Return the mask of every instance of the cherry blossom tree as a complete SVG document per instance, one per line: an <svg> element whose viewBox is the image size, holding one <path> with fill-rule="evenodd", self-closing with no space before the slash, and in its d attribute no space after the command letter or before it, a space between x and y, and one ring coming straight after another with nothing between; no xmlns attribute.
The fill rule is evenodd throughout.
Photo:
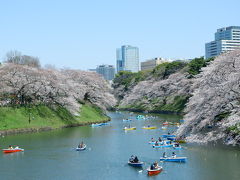
<svg viewBox="0 0 240 180"><path fill-rule="evenodd" d="M178 136L187 135L189 141L205 143L211 141L223 140L227 143L232 144L240 143L240 134L239 136L240 128L239 126L240 122L240 77L240 51L236 49L236 51L225 53L219 56L208 66L202 69L202 73L197 76L193 86L194 92L193 92L186 109L186 114L184 117L185 123L181 126L177 132Z"/></svg>
<svg viewBox="0 0 240 180"><path fill-rule="evenodd" d="M116 100L110 92L110 89L106 81L101 78L95 73L86 72L74 70L65 70L59 71L55 69L46 69L36 68L29 66L10 63L7 63L0 66L0 85L1 105L28 105L45 104L52 107L61 106L67 108L71 113L76 115L79 113L79 109L82 104L78 103L87 100L92 103L95 104L104 109L111 107L115 104Z"/></svg>

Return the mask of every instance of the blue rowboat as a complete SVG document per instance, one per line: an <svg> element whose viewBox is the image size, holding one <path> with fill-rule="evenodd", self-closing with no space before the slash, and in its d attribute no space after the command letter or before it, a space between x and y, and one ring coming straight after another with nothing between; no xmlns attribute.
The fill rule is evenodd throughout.
<svg viewBox="0 0 240 180"><path fill-rule="evenodd" d="M153 148L161 148L168 147L172 147L172 144L167 144L163 145L156 145L158 146L154 145L153 144Z"/></svg>
<svg viewBox="0 0 240 180"><path fill-rule="evenodd" d="M98 123L90 125L93 127L97 127L101 126L110 125L110 123Z"/></svg>
<svg viewBox="0 0 240 180"><path fill-rule="evenodd" d="M128 161L128 165L135 167L142 167L144 163L145 162L136 162L138 163Z"/></svg>
<svg viewBox="0 0 240 180"><path fill-rule="evenodd" d="M161 136L164 138L173 138L177 136L175 135L171 135L165 134Z"/></svg>
<svg viewBox="0 0 240 180"><path fill-rule="evenodd" d="M82 151L86 149L86 145L84 144L82 148L77 147L76 150L77 151Z"/></svg>
<svg viewBox="0 0 240 180"><path fill-rule="evenodd" d="M147 143L150 144L154 145L156 142L157 141L151 141ZM159 142L158 141L158 143L159 143Z"/></svg>
<svg viewBox="0 0 240 180"><path fill-rule="evenodd" d="M141 115L138 115L137 118L138 120L143 119L145 119L145 116Z"/></svg>
<svg viewBox="0 0 240 180"><path fill-rule="evenodd" d="M165 140L158 143L161 145L166 144L170 144L171 141L169 140Z"/></svg>
<svg viewBox="0 0 240 180"><path fill-rule="evenodd" d="M177 150L179 150L183 148L179 145L180 146L176 146L174 143L173 148Z"/></svg>
<svg viewBox="0 0 240 180"><path fill-rule="evenodd" d="M171 162L186 162L187 157L168 157L164 158L162 157L161 156L160 161Z"/></svg>
<svg viewBox="0 0 240 180"><path fill-rule="evenodd" d="M165 140L163 141L159 142L161 141L157 141L159 145L170 144L171 141L169 140ZM155 145L156 141L150 141L149 144Z"/></svg>
<svg viewBox="0 0 240 180"><path fill-rule="evenodd" d="M110 125L110 123L101 123L101 126Z"/></svg>
<svg viewBox="0 0 240 180"><path fill-rule="evenodd" d="M102 126L102 123L98 123L97 124L93 124L90 126L94 127L97 127Z"/></svg>
<svg viewBox="0 0 240 180"><path fill-rule="evenodd" d="M127 119L123 119L123 122L131 122L132 120Z"/></svg>
<svg viewBox="0 0 240 180"><path fill-rule="evenodd" d="M177 139L174 137L167 137L167 140L174 141Z"/></svg>

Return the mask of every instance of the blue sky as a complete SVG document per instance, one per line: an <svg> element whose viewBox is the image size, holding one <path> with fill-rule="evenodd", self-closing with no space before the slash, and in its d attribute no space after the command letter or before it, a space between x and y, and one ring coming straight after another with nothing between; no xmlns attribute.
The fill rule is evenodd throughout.
<svg viewBox="0 0 240 180"><path fill-rule="evenodd" d="M222 0L174 0L170 1L166 0L123 0L119 1L115 0L53 0L12 0L2 1L0 7L0 59L3 60L7 52L11 50L17 50L27 55L38 56L42 65L47 64L53 64L59 68L66 67L86 70L100 64L111 64L115 65L116 57L116 48L126 44L139 47L140 55L140 61L155 57L176 58L192 58L204 55L204 43L214 39L214 34L217 28L233 25L240 25L240 0L230 0L226 1Z"/></svg>

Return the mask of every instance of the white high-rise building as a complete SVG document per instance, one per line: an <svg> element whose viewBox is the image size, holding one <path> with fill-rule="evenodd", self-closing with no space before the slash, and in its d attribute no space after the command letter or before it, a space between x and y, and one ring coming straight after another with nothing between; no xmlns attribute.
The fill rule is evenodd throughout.
<svg viewBox="0 0 240 180"><path fill-rule="evenodd" d="M228 26L230 27L219 28L215 34L215 40L205 44L205 58L207 59L221 54L222 53L229 51L235 50L239 48L240 48L240 26Z"/></svg>
<svg viewBox="0 0 240 180"><path fill-rule="evenodd" d="M138 72L139 70L139 49L136 47L134 47L129 45L125 45L120 48L117 49L117 55L116 53L117 61L117 72L122 71Z"/></svg>

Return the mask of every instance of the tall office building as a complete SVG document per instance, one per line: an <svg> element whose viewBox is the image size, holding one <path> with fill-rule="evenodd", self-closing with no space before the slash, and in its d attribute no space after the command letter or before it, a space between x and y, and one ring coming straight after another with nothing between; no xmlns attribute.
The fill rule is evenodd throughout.
<svg viewBox="0 0 240 180"><path fill-rule="evenodd" d="M213 57L225 52L234 50L240 48L240 26L228 26L230 27L226 27L218 29L217 28L217 32L215 34L215 40L205 44L205 58L207 59L211 57Z"/></svg>
<svg viewBox="0 0 240 180"><path fill-rule="evenodd" d="M122 57L122 52L121 48L118 48L116 52L117 66L116 64L117 68L117 72L125 70L124 69Z"/></svg>
<svg viewBox="0 0 240 180"><path fill-rule="evenodd" d="M98 67L97 65L96 71L97 73L102 75L104 78L104 79L109 80L113 80L114 78L115 73L115 69L113 65L99 65Z"/></svg>
<svg viewBox="0 0 240 180"><path fill-rule="evenodd" d="M125 45L120 48L118 48L116 53L117 63L117 72L122 71L138 72L139 70L139 49L136 47L134 47L129 45Z"/></svg>

